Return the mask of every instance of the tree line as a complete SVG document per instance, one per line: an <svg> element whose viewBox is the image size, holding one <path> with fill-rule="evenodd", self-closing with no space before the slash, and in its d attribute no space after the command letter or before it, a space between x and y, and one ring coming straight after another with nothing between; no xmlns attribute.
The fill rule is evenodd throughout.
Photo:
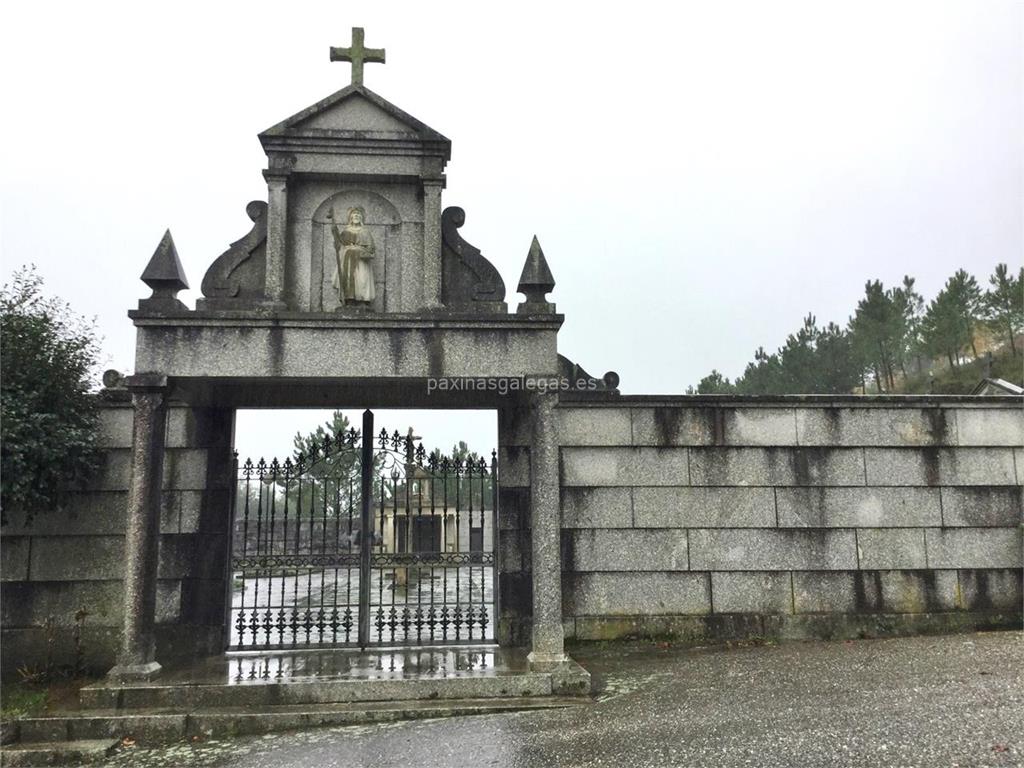
<svg viewBox="0 0 1024 768"><path fill-rule="evenodd" d="M1018 338L1024 327L1024 267L1015 274L1003 263L997 265L984 291L973 276L961 268L929 303L916 291L914 278L906 276L899 285L887 289L879 279L866 282L865 292L844 328L831 322L821 328L813 314L808 314L800 328L773 354L759 347L741 375L733 383L715 369L687 392L691 394L772 394L805 393L838 394L856 391L896 392L900 383L930 368L933 360L944 360L953 371L978 357L979 330L986 329L1014 360L1020 354Z"/></svg>

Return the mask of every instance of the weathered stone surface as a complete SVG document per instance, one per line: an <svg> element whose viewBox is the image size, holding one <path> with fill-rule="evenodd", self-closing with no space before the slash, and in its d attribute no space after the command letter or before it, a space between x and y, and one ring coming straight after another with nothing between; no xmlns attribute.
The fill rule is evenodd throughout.
<svg viewBox="0 0 1024 768"><path fill-rule="evenodd" d="M1018 409L961 408L955 410L959 444L969 446L1009 446L1016 447L1024 445L1024 410Z"/></svg>
<svg viewBox="0 0 1024 768"><path fill-rule="evenodd" d="M867 485L911 486L916 485L1015 485L1014 463L1011 448L906 449L866 448Z"/></svg>
<svg viewBox="0 0 1024 768"><path fill-rule="evenodd" d="M858 563L861 570L902 569L924 568L929 564L926 557L924 530L919 528L877 529L867 528L856 531L858 550Z"/></svg>
<svg viewBox="0 0 1024 768"><path fill-rule="evenodd" d="M867 572L835 571L831 572L792 572L794 609L796 613L851 613L857 610L859 602L862 610L868 610L868 603L863 594L863 586L859 589L854 585L857 580L863 585L863 579L867 577Z"/></svg>
<svg viewBox="0 0 1024 768"><path fill-rule="evenodd" d="M0 635L0 644L4 648L0 658L0 665L6 679L16 677L18 668L29 667L42 668L47 662L73 665L76 655L72 632L64 629L55 633L40 626L10 628L5 624ZM84 657L83 661L86 669L99 674L108 669L113 661L120 634L119 628L106 626L92 626L89 618L82 630L81 648Z"/></svg>
<svg viewBox="0 0 1024 768"><path fill-rule="evenodd" d="M528 529L530 525L529 487L509 487L502 485L499 489L499 513L498 518L500 531Z"/></svg>
<svg viewBox="0 0 1024 768"><path fill-rule="evenodd" d="M561 492L562 528L624 528L633 526L633 504L632 499L633 489L618 487L564 487Z"/></svg>
<svg viewBox="0 0 1024 768"><path fill-rule="evenodd" d="M517 307L517 314L532 315L550 313L554 313L555 305L547 301L546 294L554 290L555 282L537 237L534 234L516 290L527 298Z"/></svg>
<svg viewBox="0 0 1024 768"><path fill-rule="evenodd" d="M230 448L233 428L233 416L230 409L204 408L195 408L173 403L168 406L165 444L167 448L202 448L219 447Z"/></svg>
<svg viewBox="0 0 1024 768"><path fill-rule="evenodd" d="M33 581L92 581L122 578L124 565L124 536L78 536L74 537L36 537L33 541L29 577Z"/></svg>
<svg viewBox="0 0 1024 768"><path fill-rule="evenodd" d="M4 531L21 535L42 536L57 536L122 534L124 530L127 491L82 491L71 494L64 510L50 510L36 513L27 525L24 513L13 511L9 514L9 528Z"/></svg>
<svg viewBox="0 0 1024 768"><path fill-rule="evenodd" d="M124 611L123 589L120 581L53 581L49 582L22 582L5 584L3 588L2 623L5 628L41 626L49 619L58 627L69 627L75 625L75 614L83 609L89 613L84 622L86 627L119 626ZM178 616L181 585L179 581L160 581L157 586L157 617L159 621L172 621Z"/></svg>
<svg viewBox="0 0 1024 768"><path fill-rule="evenodd" d="M263 300L266 271L266 248L268 204L257 199L247 204L246 212L253 224L249 232L237 240L211 264L203 278L200 289L205 298L197 301L197 308L230 308L245 309L257 305Z"/></svg>
<svg viewBox="0 0 1024 768"><path fill-rule="evenodd" d="M563 486L593 486L680 485L688 484L687 449L683 448L567 448L562 451Z"/></svg>
<svg viewBox="0 0 1024 768"><path fill-rule="evenodd" d="M894 613L929 613L939 611L949 611L957 608L958 586L956 572L948 570L891 570L880 572L881 594L881 610Z"/></svg>
<svg viewBox="0 0 1024 768"><path fill-rule="evenodd" d="M130 477L130 451L126 449L109 449L101 453L101 465L96 474L88 481L88 490L127 490Z"/></svg>
<svg viewBox="0 0 1024 768"><path fill-rule="evenodd" d="M654 408L635 408L631 410L633 444L640 446L663 446L715 445L716 432L721 432L721 416L715 408L656 407Z"/></svg>
<svg viewBox="0 0 1024 768"><path fill-rule="evenodd" d="M680 573L576 573L571 578L571 589L565 596L565 611L568 615L583 616L617 616L673 614L706 614L711 609L708 574Z"/></svg>
<svg viewBox="0 0 1024 768"><path fill-rule="evenodd" d="M957 580L955 571L931 570L869 570L859 572L807 573L793 572L794 602L797 613L872 613L876 612L917 613L954 610L957 606Z"/></svg>
<svg viewBox="0 0 1024 768"><path fill-rule="evenodd" d="M518 377L527 372L552 372L557 370L556 333L563 319L558 315L535 317L492 315L485 320L437 319L424 326L409 327L408 321L391 319L323 316L316 319L220 319L203 326L186 328L161 318L134 318L138 327L136 366L137 370L171 370L184 377L284 377L302 379L318 379L328 377L393 378L489 377L496 378Z"/></svg>
<svg viewBox="0 0 1024 768"><path fill-rule="evenodd" d="M775 501L772 488L673 487L639 487L633 489L633 503L636 527L659 528L759 528L775 526Z"/></svg>
<svg viewBox="0 0 1024 768"><path fill-rule="evenodd" d="M799 444L813 446L924 446L956 444L956 412L946 408L908 406L884 408L874 407L845 407L801 408L796 411L796 426Z"/></svg>
<svg viewBox="0 0 1024 768"><path fill-rule="evenodd" d="M164 488L179 490L202 490L206 488L207 482L207 449L170 449L166 451L164 462Z"/></svg>
<svg viewBox="0 0 1024 768"><path fill-rule="evenodd" d="M442 249L441 260L442 265L441 298L444 305L451 309L474 312L506 312L505 295L505 286L500 274L490 261L483 256L480 250L464 239L458 231L465 222L465 210L455 206L444 209L441 218Z"/></svg>
<svg viewBox="0 0 1024 768"><path fill-rule="evenodd" d="M5 534L0 537L0 581L6 582L11 581L24 581L28 579L30 550L31 542L28 536L13 536Z"/></svg>
<svg viewBox="0 0 1024 768"><path fill-rule="evenodd" d="M572 535L572 560L564 564L566 570L585 571L674 571L687 570L687 534L686 530L596 529L575 530Z"/></svg>
<svg viewBox="0 0 1024 768"><path fill-rule="evenodd" d="M951 527L1013 527L1022 524L1022 489L1018 487L984 487L962 488L943 487L941 491L943 525Z"/></svg>
<svg viewBox="0 0 1024 768"><path fill-rule="evenodd" d="M792 446L797 444L794 409L788 408L722 406L676 407L671 406L632 410L634 444L658 446L712 446L716 445L747 446Z"/></svg>
<svg viewBox="0 0 1024 768"><path fill-rule="evenodd" d="M133 410L123 405L109 405L98 410L98 428L97 443L100 448L130 448L132 443Z"/></svg>
<svg viewBox="0 0 1024 768"><path fill-rule="evenodd" d="M196 447L196 428L194 415L191 408L172 405L168 407L165 444L167 448L185 448Z"/></svg>
<svg viewBox="0 0 1024 768"><path fill-rule="evenodd" d="M937 568L983 569L988 568L1020 568L1022 564L1021 550L1022 546L1022 529L949 528L945 529L926 529L925 534L929 567Z"/></svg>
<svg viewBox="0 0 1024 768"><path fill-rule="evenodd" d="M841 570L857 568L855 533L851 530L793 530L696 529L689 531L690 570L726 571Z"/></svg>
<svg viewBox="0 0 1024 768"><path fill-rule="evenodd" d="M532 403L533 437L531 444L531 462L530 487L532 507L531 522L531 562L533 577L533 606L530 661L536 663L559 662L564 661L564 634L561 609L562 601L561 583L562 561L558 427L555 411L556 398L551 394L536 397Z"/></svg>
<svg viewBox="0 0 1024 768"><path fill-rule="evenodd" d="M715 613L789 613L793 612L791 577L789 572L712 572L711 577L712 606Z"/></svg>
<svg viewBox="0 0 1024 768"><path fill-rule="evenodd" d="M725 409L723 418L724 444L734 446L790 446L796 444L796 428L795 411L791 409L764 408L750 409Z"/></svg>
<svg viewBox="0 0 1024 768"><path fill-rule="evenodd" d="M690 448L690 484L719 486L864 485L863 457L859 449L797 448Z"/></svg>
<svg viewBox="0 0 1024 768"><path fill-rule="evenodd" d="M196 533L201 529L204 491L196 490L183 490L179 491L165 490L162 495L161 521L160 532L164 534L179 533ZM228 504L226 499L224 507L220 512L226 519L229 514Z"/></svg>
<svg viewBox="0 0 1024 768"><path fill-rule="evenodd" d="M528 487L530 483L530 454L529 449L515 446L508 446L498 450L500 481L503 487Z"/></svg>
<svg viewBox="0 0 1024 768"><path fill-rule="evenodd" d="M1019 612L1024 601L1024 587L1021 582L1024 577L1020 568L996 570L977 570L967 569L959 571L959 580L963 607L969 610L984 611L991 610Z"/></svg>
<svg viewBox="0 0 1024 768"><path fill-rule="evenodd" d="M559 419L559 435L560 445L564 448L568 446L629 446L632 442L630 413L628 409L586 408L561 407L556 412Z"/></svg>
<svg viewBox="0 0 1024 768"><path fill-rule="evenodd" d="M498 568L503 573L523 571L523 550L528 544L528 533L524 531L507 531L500 534L498 545Z"/></svg>
<svg viewBox="0 0 1024 768"><path fill-rule="evenodd" d="M506 403L504 408L498 410L497 418L498 424L498 449L510 446L515 446L528 448L532 438L532 429L527 406L513 399L510 403Z"/></svg>
<svg viewBox="0 0 1024 768"><path fill-rule="evenodd" d="M779 488L775 490L778 509L779 527L895 527L938 526L942 525L942 514L938 489L877 487L853 488L818 487L814 488Z"/></svg>
<svg viewBox="0 0 1024 768"><path fill-rule="evenodd" d="M218 579L223 577L227 550L227 542L225 537L206 534L172 534L160 536L158 575L160 579L176 579L185 578Z"/></svg>

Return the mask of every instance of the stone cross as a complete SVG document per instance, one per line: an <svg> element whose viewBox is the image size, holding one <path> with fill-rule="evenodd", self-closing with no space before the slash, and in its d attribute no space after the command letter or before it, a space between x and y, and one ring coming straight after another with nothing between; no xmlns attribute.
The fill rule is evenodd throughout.
<svg viewBox="0 0 1024 768"><path fill-rule="evenodd" d="M364 47L364 29L359 27L352 27L352 46L347 48L330 47L330 61L352 62L352 84L360 86L363 82L363 63L385 63L385 49L374 49Z"/></svg>

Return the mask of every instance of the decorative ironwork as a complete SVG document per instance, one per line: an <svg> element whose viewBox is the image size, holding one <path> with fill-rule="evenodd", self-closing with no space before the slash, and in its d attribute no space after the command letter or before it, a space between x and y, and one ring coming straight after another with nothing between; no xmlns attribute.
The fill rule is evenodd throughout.
<svg viewBox="0 0 1024 768"><path fill-rule="evenodd" d="M365 413L363 432L353 429L325 437L306 452L282 460L248 459L238 465L233 527L231 606L227 624L231 650L310 648L355 645L421 645L488 642L494 638L497 463L494 451L489 458L428 453L417 436L384 429L374 433L371 412Z"/></svg>

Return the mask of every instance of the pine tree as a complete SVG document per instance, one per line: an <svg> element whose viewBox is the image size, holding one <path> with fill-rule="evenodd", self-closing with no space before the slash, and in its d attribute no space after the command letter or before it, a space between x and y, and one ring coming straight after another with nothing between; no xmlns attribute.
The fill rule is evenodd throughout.
<svg viewBox="0 0 1024 768"><path fill-rule="evenodd" d="M954 277L949 279L944 287L929 305L922 322L922 334L926 351L930 356L945 355L953 369L960 366L962 350L970 344L970 326L964 322L962 286Z"/></svg>
<svg viewBox="0 0 1024 768"><path fill-rule="evenodd" d="M889 294L897 313L893 319L893 324L896 359L905 379L908 375L906 364L912 358L916 357L918 373L921 369L920 358L917 354L920 348L920 325L925 305L924 299L915 289L915 279L909 276L904 276L902 286L890 290Z"/></svg>
<svg viewBox="0 0 1024 768"><path fill-rule="evenodd" d="M982 293L975 278L964 270L960 268L947 283L946 288L950 291L952 306L959 320L961 327L961 332L966 338L966 345L971 347L974 358L978 357L975 339L975 332L978 319L981 315Z"/></svg>
<svg viewBox="0 0 1024 768"><path fill-rule="evenodd" d="M892 391L895 387L894 366L897 360L897 352L903 336L903 313L891 290L886 292L880 280L865 283L865 297L859 301L854 315L849 324L849 331L853 338L854 347L858 355L872 371L879 392Z"/></svg>
<svg viewBox="0 0 1024 768"><path fill-rule="evenodd" d="M992 287L985 293L982 300L984 317L988 326L994 331L1005 336L1009 343L1012 355L1016 357L1018 352L1015 344L1015 334L1019 333L1024 326L1024 296L1021 291L1024 287L1024 267L1021 268L1017 276L1012 275L1004 262L996 266L994 274L988 279Z"/></svg>
<svg viewBox="0 0 1024 768"><path fill-rule="evenodd" d="M727 377L723 377L721 373L714 368L711 373L703 378L699 383L694 393L697 394L732 394L736 392L736 388Z"/></svg>

